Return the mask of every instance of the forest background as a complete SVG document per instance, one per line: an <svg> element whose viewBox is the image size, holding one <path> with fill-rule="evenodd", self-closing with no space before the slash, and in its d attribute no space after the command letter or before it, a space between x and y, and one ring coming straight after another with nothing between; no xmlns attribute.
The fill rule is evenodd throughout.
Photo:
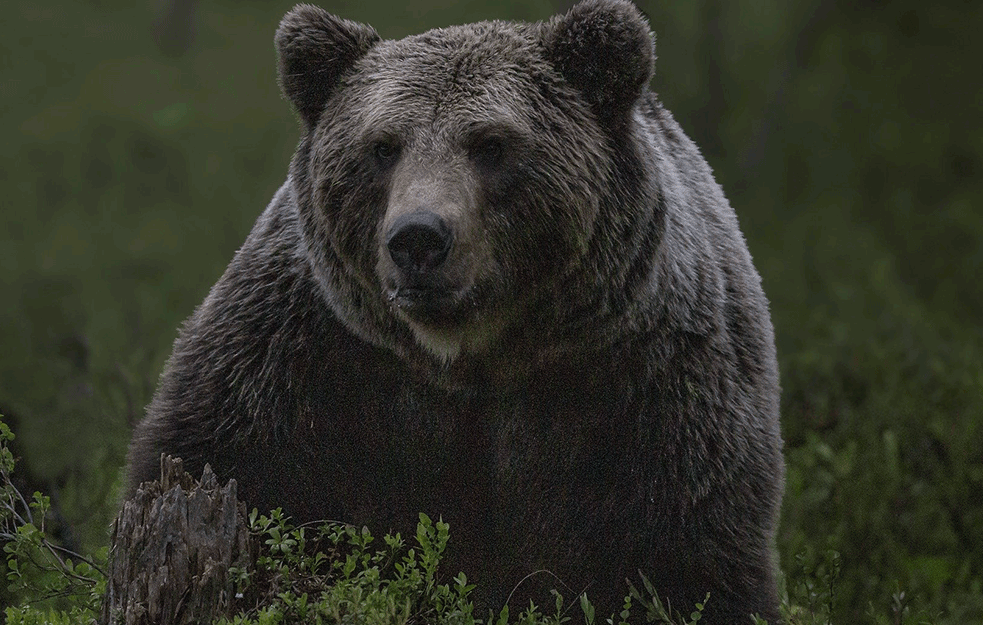
<svg viewBox="0 0 983 625"><path fill-rule="evenodd" d="M983 3L736 0L729 2L639 2L657 35L657 71L651 86L701 148L735 208L772 304L783 382L783 427L789 471L778 549L790 583L817 568L836 581L834 608L837 623L866 622L899 602L947 623L983 623L983 73ZM117 0L9 1L0 26L0 411L14 429L23 480L52 495L64 540L83 552L106 544L118 496L129 433L149 400L179 325L214 283L285 175L298 135L297 122L276 87L273 32L292 0L134 3ZM538 20L566 7L563 2L531 1L339 0L322 5L334 13L371 24L387 39L455 23L494 18Z"/></svg>

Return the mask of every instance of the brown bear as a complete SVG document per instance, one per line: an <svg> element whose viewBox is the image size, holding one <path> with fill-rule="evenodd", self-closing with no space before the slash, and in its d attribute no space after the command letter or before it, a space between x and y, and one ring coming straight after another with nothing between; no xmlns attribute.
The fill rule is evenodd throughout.
<svg viewBox="0 0 983 625"><path fill-rule="evenodd" d="M276 36L281 88L300 116L302 135L288 177L219 281L183 327L146 417L136 430L129 454L129 489L155 477L161 452L182 457L191 472L209 463L222 479L235 478L249 507L281 508L299 521L328 519L411 533L420 511L450 522L452 536L445 573L468 572L482 605L500 606L512 595L513 608L551 600L544 587L587 593L603 614L614 612L641 570L673 608L688 611L709 592L703 623L744 623L754 612L774 623L779 620L773 545L783 481L776 358L768 306L733 211L697 149L647 87L654 70L653 39L644 16L625 0L588 0L544 23L481 22L384 42L371 28L302 4L285 15Z"/></svg>

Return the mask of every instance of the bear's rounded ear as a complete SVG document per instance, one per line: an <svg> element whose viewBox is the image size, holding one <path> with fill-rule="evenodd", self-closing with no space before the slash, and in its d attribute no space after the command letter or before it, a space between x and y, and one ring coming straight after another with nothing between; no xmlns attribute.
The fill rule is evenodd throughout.
<svg viewBox="0 0 983 625"><path fill-rule="evenodd" d="M309 129L316 125L326 101L344 73L379 40L378 33L369 26L336 17L316 6L300 4L296 6L284 16L277 31L275 41L278 58L278 74L282 92L294 105Z"/></svg>
<svg viewBox="0 0 983 625"><path fill-rule="evenodd" d="M646 19L634 5L626 0L584 0L562 15L556 17L544 24L543 41L550 61L571 85L580 91L602 121L613 124L623 121L653 75L655 62L654 39Z"/></svg>

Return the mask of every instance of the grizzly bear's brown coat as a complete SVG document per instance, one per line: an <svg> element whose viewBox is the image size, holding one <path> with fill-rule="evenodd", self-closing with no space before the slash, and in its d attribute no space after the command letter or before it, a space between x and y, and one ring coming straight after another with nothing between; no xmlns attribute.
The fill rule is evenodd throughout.
<svg viewBox="0 0 983 625"><path fill-rule="evenodd" d="M640 569L674 608L688 610L709 591L704 623L745 623L751 613L779 621L772 547L783 482L776 361L767 303L732 210L696 148L646 86L655 66L652 39L645 19L625 0L586 0L564 15L540 24L489 22L436 30L397 41L381 41L372 29L301 4L285 17L277 34L281 86L301 117L303 133L289 176L218 283L182 329L146 418L136 431L130 452L130 489L154 477L161 452L180 456L193 472L210 463L220 478L235 478L249 506L281 508L299 520L331 519L410 533L421 510L450 522L452 537L445 573L463 570L478 582L481 602L500 606L526 574L545 568L556 576L535 576L515 589L514 605L550 602L542 586L586 591L604 613L614 612Z"/></svg>

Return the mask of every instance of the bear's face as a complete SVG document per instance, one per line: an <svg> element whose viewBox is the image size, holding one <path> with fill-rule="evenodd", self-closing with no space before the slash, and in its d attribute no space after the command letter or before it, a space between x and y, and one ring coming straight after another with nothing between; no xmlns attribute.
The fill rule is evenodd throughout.
<svg viewBox="0 0 983 625"><path fill-rule="evenodd" d="M550 284L584 255L594 222L598 194L593 184L606 176L605 138L583 104L571 96L550 102L538 87L551 79L546 64L537 63L533 44L503 27L477 34L471 29L447 30L376 45L356 65L319 120L312 146L311 173L314 223L358 281L406 323L422 346L444 358L454 358L461 349L480 350L482 342L493 338L543 284Z"/></svg>
<svg viewBox="0 0 983 625"><path fill-rule="evenodd" d="M602 204L613 200L611 134L629 122L631 106L651 72L651 41L642 19L624 2L582 4L565 17L547 24L525 25L495 22L442 29L397 41L379 41L370 28L340 20L309 6L297 8L285 18L278 35L283 87L300 112L307 132L294 164L293 174L307 249L334 309L355 331L387 347L406 350L399 342L414 342L441 360L451 361L461 353L481 354L511 324L528 323L529 308L585 264ZM613 70L590 55L616 52L627 47L642 60Z"/></svg>

